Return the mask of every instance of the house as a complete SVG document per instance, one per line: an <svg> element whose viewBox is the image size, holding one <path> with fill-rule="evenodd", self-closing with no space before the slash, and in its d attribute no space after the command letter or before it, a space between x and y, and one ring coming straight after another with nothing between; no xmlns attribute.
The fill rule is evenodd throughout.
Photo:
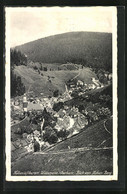
<svg viewBox="0 0 127 194"><path fill-rule="evenodd" d="M55 128L55 130L56 128L58 132L59 131L63 129L69 130L69 129L73 127L74 123L74 119L70 118L70 117L66 115L62 118L58 118L57 121Z"/></svg>
<svg viewBox="0 0 127 194"><path fill-rule="evenodd" d="M69 113L69 116L73 118L77 116L78 112L78 108L77 110L75 107L72 107Z"/></svg>
<svg viewBox="0 0 127 194"><path fill-rule="evenodd" d="M104 75L107 79L108 77L108 73L105 73Z"/></svg>
<svg viewBox="0 0 127 194"><path fill-rule="evenodd" d="M77 82L77 86L83 86L84 85L83 81L79 80Z"/></svg>
<svg viewBox="0 0 127 194"><path fill-rule="evenodd" d="M23 102L26 102L27 100L26 94L24 94L23 98Z"/></svg>
<svg viewBox="0 0 127 194"><path fill-rule="evenodd" d="M109 74L108 77L109 80L113 79L112 78L112 74Z"/></svg>
<svg viewBox="0 0 127 194"><path fill-rule="evenodd" d="M30 102L27 107L27 111L31 112L32 110L41 111L42 111L42 109L41 105L36 103Z"/></svg>
<svg viewBox="0 0 127 194"><path fill-rule="evenodd" d="M88 87L90 89L95 89L96 88L95 84L89 84Z"/></svg>
<svg viewBox="0 0 127 194"><path fill-rule="evenodd" d="M59 117L63 118L65 116L66 112L67 111L61 109L58 111Z"/></svg>
<svg viewBox="0 0 127 194"><path fill-rule="evenodd" d="M79 113L78 112L77 118L77 122L76 120L77 124L81 127L80 128L86 127L84 126L88 125L88 120L87 119L83 114Z"/></svg>
<svg viewBox="0 0 127 194"><path fill-rule="evenodd" d="M98 80L93 77L92 80L92 81L98 88L100 85L99 80Z"/></svg>
<svg viewBox="0 0 127 194"><path fill-rule="evenodd" d="M23 111L26 112L27 112L27 110L28 102L23 102Z"/></svg>
<svg viewBox="0 0 127 194"><path fill-rule="evenodd" d="M76 86L74 84L70 84L70 88L74 88Z"/></svg>
<svg viewBox="0 0 127 194"><path fill-rule="evenodd" d="M91 79L94 83L95 79L93 76Z"/></svg>
<svg viewBox="0 0 127 194"><path fill-rule="evenodd" d="M16 100L14 103L15 106L19 106L20 104L19 100Z"/></svg>

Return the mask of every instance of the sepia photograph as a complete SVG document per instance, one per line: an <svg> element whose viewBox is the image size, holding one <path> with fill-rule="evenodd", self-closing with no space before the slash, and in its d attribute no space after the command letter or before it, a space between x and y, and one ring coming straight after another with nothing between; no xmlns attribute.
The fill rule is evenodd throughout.
<svg viewBox="0 0 127 194"><path fill-rule="evenodd" d="M76 181L104 180L107 181L118 180L118 156L117 143L118 139L117 134L117 53L117 11L116 7L107 7L100 6L96 7L5 7L5 56L6 60L5 65L6 85L5 89L6 105L6 125L5 129L6 143L5 147L6 151L6 181L63 181L67 180Z"/></svg>

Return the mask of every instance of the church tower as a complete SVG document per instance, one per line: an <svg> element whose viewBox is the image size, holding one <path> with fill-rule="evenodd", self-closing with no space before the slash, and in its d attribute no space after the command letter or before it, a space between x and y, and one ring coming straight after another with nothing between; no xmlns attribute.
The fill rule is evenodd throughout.
<svg viewBox="0 0 127 194"><path fill-rule="evenodd" d="M26 114L27 110L28 102L27 103L27 98L26 94L24 94L23 99L23 110Z"/></svg>

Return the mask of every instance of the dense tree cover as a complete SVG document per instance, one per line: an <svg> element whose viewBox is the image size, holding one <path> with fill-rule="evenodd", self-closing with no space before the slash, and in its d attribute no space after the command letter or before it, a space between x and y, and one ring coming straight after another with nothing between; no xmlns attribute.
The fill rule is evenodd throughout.
<svg viewBox="0 0 127 194"><path fill-rule="evenodd" d="M78 90L74 90L71 94L72 97L77 98L79 93Z"/></svg>
<svg viewBox="0 0 127 194"><path fill-rule="evenodd" d="M57 102L59 103L54 103L53 108L54 111L58 112L59 110L64 108L64 103L62 102Z"/></svg>
<svg viewBox="0 0 127 194"><path fill-rule="evenodd" d="M109 86L103 89L103 91L89 94L88 96L88 100L89 102L91 101L92 103L96 103L98 102L105 107L108 107L112 112L112 85L109 85Z"/></svg>
<svg viewBox="0 0 127 194"><path fill-rule="evenodd" d="M32 67L35 69L33 70L37 70L38 69L37 66Z"/></svg>
<svg viewBox="0 0 127 194"><path fill-rule="evenodd" d="M56 143L58 140L58 138L54 130L49 126L48 125L45 129L45 132L43 136L44 141L46 141L50 144Z"/></svg>
<svg viewBox="0 0 127 194"><path fill-rule="evenodd" d="M21 133L21 134L25 132L28 133L33 132L35 130L39 131L40 135L42 136L42 138L44 141L50 143L48 144L53 144L57 142L59 138L60 139L62 140L66 138L70 133L69 131L63 128L59 131L56 128L55 130L56 121L57 123L57 118L52 115L51 113L47 112L46 108L43 109L45 110L38 112L33 110L29 115L29 119L30 125L25 129L24 127L24 131L20 131L17 133ZM44 123L42 131L41 130L41 123L44 118Z"/></svg>
<svg viewBox="0 0 127 194"><path fill-rule="evenodd" d="M69 130L67 130L63 128L62 130L58 131L57 132L58 139L59 138L63 140L66 138L68 138L66 137L70 134Z"/></svg>
<svg viewBox="0 0 127 194"><path fill-rule="evenodd" d="M15 49L11 49L11 57L10 55L11 59L11 97L19 96L24 94L25 92L25 87L23 83L22 82L21 77L16 75L14 72L15 65L16 66L23 65L27 65L27 57L19 51L18 51Z"/></svg>
<svg viewBox="0 0 127 194"><path fill-rule="evenodd" d="M42 117L43 117L45 121L44 124L44 128L48 126L52 127L53 128L55 126L57 119L48 112L47 111L45 107L42 113Z"/></svg>
<svg viewBox="0 0 127 194"><path fill-rule="evenodd" d="M23 65L25 65L26 67L27 63L27 59L26 55L15 49L11 49L10 51L11 57L10 55L11 59L11 67Z"/></svg>
<svg viewBox="0 0 127 194"><path fill-rule="evenodd" d="M96 68L97 70L102 69L108 70L110 73L112 70L112 34L110 33L85 32L84 32L69 32L71 33L59 34L61 35L52 36L34 41L17 47L19 49L23 52L24 52L28 55L29 59L35 62L50 63L65 63L69 62L71 63L82 64L82 65L87 67Z"/></svg>
<svg viewBox="0 0 127 194"><path fill-rule="evenodd" d="M21 80L21 77L16 75L16 73L15 75L12 69L11 71L11 97L14 97L22 95L25 93L25 87Z"/></svg>

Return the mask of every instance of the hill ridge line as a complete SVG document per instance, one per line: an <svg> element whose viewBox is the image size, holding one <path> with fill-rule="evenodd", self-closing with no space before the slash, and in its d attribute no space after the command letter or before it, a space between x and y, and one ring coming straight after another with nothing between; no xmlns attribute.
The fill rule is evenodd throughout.
<svg viewBox="0 0 127 194"><path fill-rule="evenodd" d="M85 33L91 33L95 34L93 33L98 34L113 34L110 32L100 32L86 31L74 31L70 32L67 32L53 35L51 35L44 37L33 40L19 45L12 47L10 48L14 48L18 47L26 45L24 44L33 43L35 41L43 40L47 38L53 38L53 37L67 34L71 34L74 33L72 34Z"/></svg>

